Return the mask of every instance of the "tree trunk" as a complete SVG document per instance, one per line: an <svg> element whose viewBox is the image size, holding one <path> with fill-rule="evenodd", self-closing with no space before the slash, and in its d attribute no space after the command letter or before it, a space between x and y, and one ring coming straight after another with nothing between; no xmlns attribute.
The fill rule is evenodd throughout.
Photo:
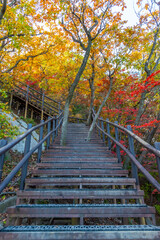
<svg viewBox="0 0 160 240"><path fill-rule="evenodd" d="M91 124L92 120L92 110L94 103L94 91L95 93L94 87L95 71L95 67L94 56L94 52L91 57L92 61L91 68L92 66L92 75L90 79L89 78L89 83L91 91L91 98L90 102L89 113L87 121L87 125L89 126Z"/></svg>
<svg viewBox="0 0 160 240"><path fill-rule="evenodd" d="M141 95L141 100L140 98L139 106L136 118L135 123L136 126L140 125L140 121L141 117L144 112L144 106L146 94L148 92L144 91Z"/></svg>
<svg viewBox="0 0 160 240"><path fill-rule="evenodd" d="M103 101L98 110L98 111L95 116L92 123L88 133L87 140L88 141L90 141L91 135L94 128L97 120L102 110L102 109L106 102L111 92L112 86L112 77L110 80L110 86L109 90L107 94L103 100Z"/></svg>
<svg viewBox="0 0 160 240"><path fill-rule="evenodd" d="M90 38L88 41L88 45L84 56L83 61L76 76L74 81L70 88L68 96L65 104L64 113L64 117L62 126L61 141L61 145L65 146L64 145L66 144L67 130L68 121L69 111L69 106L73 97L74 91L86 66L90 53L91 46L92 42Z"/></svg>
<svg viewBox="0 0 160 240"><path fill-rule="evenodd" d="M87 121L87 126L89 126L91 124L92 120L92 111L94 104L94 91L95 93L94 88L94 80L92 79L90 84L91 94L91 98L90 102L89 113Z"/></svg>

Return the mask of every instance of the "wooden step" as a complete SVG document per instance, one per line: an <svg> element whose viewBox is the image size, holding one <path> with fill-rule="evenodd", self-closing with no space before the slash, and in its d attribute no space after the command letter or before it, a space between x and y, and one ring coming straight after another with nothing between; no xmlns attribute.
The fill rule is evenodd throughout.
<svg viewBox="0 0 160 240"><path fill-rule="evenodd" d="M160 240L160 228L152 225L148 226L142 225L133 225L123 226L119 225L111 226L98 226L100 225L92 226L89 225L85 226L64 226L43 225L39 226L12 226L6 227L0 230L0 239L3 240L38 240L67 240L118 240L122 239L127 240L143 240L141 239L150 240Z"/></svg>
<svg viewBox="0 0 160 240"><path fill-rule="evenodd" d="M69 141L66 141L66 146L70 146L71 148L71 146L76 147L80 146L81 147L92 146L90 145L97 147L102 147L106 146L105 143L96 141L91 143L83 142L84 141L78 142L71 141L73 142ZM60 147L60 141L56 141L55 145L59 145Z"/></svg>
<svg viewBox="0 0 160 240"><path fill-rule="evenodd" d="M68 176L82 175L87 176L93 176L91 175L98 176L100 175L105 176L128 176L128 172L127 170L111 169L41 169L43 170L39 169L37 170L33 170L32 173L34 175L44 175L55 176L59 175Z"/></svg>
<svg viewBox="0 0 160 240"><path fill-rule="evenodd" d="M120 163L101 162L96 163L94 162L87 162L89 163L81 162L74 162L68 161L60 162L50 162L52 161L48 162L39 163L36 165L38 169L39 168L92 168L92 169L96 168L96 169L100 168L105 169L103 168L116 169L122 169L123 165Z"/></svg>
<svg viewBox="0 0 160 240"><path fill-rule="evenodd" d="M51 156L53 157L43 157L41 158L41 162L46 161L56 161L54 162L61 161L65 161L80 162L96 162L96 163L100 161L111 162L109 163L114 162L118 162L118 159L117 158L113 158L109 157L110 158L102 157L104 158L100 157L76 157L78 156L72 157L74 156L70 157L60 157L54 156L56 157Z"/></svg>
<svg viewBox="0 0 160 240"><path fill-rule="evenodd" d="M108 148L105 146L100 147L99 145L95 148L96 147L92 145L88 146L83 145L85 146L82 147L81 145L77 147L67 146L54 145L56 144L52 145L49 147L49 150L60 151L65 151L75 149L80 151L84 150L88 150L91 151L96 149L96 151L101 151L101 150L109 152Z"/></svg>
<svg viewBox="0 0 160 240"><path fill-rule="evenodd" d="M9 207L7 210L9 217L17 218L73 218L77 218L81 217L86 218L91 217L91 218L95 217L102 218L110 217L117 218L124 218L122 217L131 218L150 217L154 220L155 208L153 207L148 206L144 204L37 204L27 205L23 204L25 205L18 205L14 207Z"/></svg>
<svg viewBox="0 0 160 240"><path fill-rule="evenodd" d="M98 152L94 153L96 152L82 152L84 151L77 153L73 151L71 152L66 153L68 152L54 152L52 153L47 151L45 154L43 154L44 157L51 156L58 156L67 157L65 156L70 157L70 156L73 157L71 156L75 157L73 156L80 157L89 157L87 156L91 157L89 156L94 157L112 157L112 154L110 154Z"/></svg>
<svg viewBox="0 0 160 240"><path fill-rule="evenodd" d="M143 200L144 192L141 190L129 189L131 190L121 189L86 189L82 188L84 189L35 189L31 189L21 190L17 191L17 197L20 199L70 199L117 199L139 199Z"/></svg>
<svg viewBox="0 0 160 240"><path fill-rule="evenodd" d="M45 177L42 177L38 178L32 178L26 179L25 183L26 183L27 186L36 185L46 185L44 186L51 185L51 186L58 185L71 185L69 186L81 184L84 185L92 185L97 186L95 185L110 186L114 185L117 186L130 186L135 187L136 180L133 178L114 178L94 177L87 177L89 178L81 177L60 177L62 178L56 177L49 177L51 178Z"/></svg>

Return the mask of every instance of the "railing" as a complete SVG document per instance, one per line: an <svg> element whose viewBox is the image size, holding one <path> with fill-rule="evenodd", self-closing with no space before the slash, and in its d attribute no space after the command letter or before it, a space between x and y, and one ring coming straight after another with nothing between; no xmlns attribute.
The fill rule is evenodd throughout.
<svg viewBox="0 0 160 240"><path fill-rule="evenodd" d="M55 138L58 134L58 129L61 127L63 119L63 114L62 112L56 117L49 117L47 121L41 120L41 124L34 126L36 127L32 127L32 123L28 125L28 129L25 133L21 135L11 142L7 144L6 140L0 140L0 179L1 181L3 171L4 159L4 157L5 153L13 147L24 139L26 139L25 141L24 156L20 161L8 175L0 184L0 194L5 188L11 181L21 168L21 170L20 189L23 190L24 189L24 185L27 174L28 165L29 163L29 159L33 153L37 150L38 150L37 160L38 164L41 160L42 148L42 144L46 141L47 150L51 144L49 143L53 143ZM31 145L31 135L33 131L38 130L39 128L39 141L35 146L30 149ZM44 133L44 126L48 127L47 128L47 132L46 136L43 137Z"/></svg>
<svg viewBox="0 0 160 240"><path fill-rule="evenodd" d="M29 104L33 106L37 109L41 111L41 119L43 119L43 117L44 113L49 116L57 115L62 111L62 107L60 103L57 101L45 95L45 93L43 92L38 91L32 87L23 83L19 82L17 83L19 84L14 84L12 89L11 91L11 95L10 106L12 105L13 97L14 96L18 97L24 101L25 103L25 112L24 116L26 119L27 115L28 107ZM1 85L3 85L3 82L0 81Z"/></svg>
<svg viewBox="0 0 160 240"><path fill-rule="evenodd" d="M160 143L158 142L155 143L155 147L152 146L148 143L143 140L135 134L132 131L132 129L130 125L127 126L127 128L121 127L123 126L118 125L118 122L113 123L108 120L109 119L105 120L102 118L98 118L96 125L99 135L103 134L102 135L102 138L104 142L106 141L106 137L107 137L107 141L108 147L111 151L111 145L112 147L111 141L116 144L116 152L118 160L118 162L122 162L120 150L121 149L126 153L131 161L131 169L132 175L136 180L136 185L139 186L139 180L138 171L140 171L147 179L151 184L155 186L158 191L160 191L160 184L142 165L136 158L135 150L134 145L134 140L135 140L140 144L151 152L156 156L157 166L159 177L160 179ZM119 130L120 132L125 134L128 138L128 143L129 149L128 149L120 143L119 136ZM111 136L111 133L110 126L114 127L114 137ZM95 115L95 113L93 109L93 118Z"/></svg>
<svg viewBox="0 0 160 240"><path fill-rule="evenodd" d="M88 120L84 118L73 117L69 117L69 122L74 123L84 123Z"/></svg>

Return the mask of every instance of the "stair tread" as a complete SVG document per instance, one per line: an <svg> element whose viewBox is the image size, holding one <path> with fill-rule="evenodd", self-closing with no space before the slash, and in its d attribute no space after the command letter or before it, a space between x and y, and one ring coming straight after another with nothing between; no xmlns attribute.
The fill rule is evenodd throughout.
<svg viewBox="0 0 160 240"><path fill-rule="evenodd" d="M155 214L155 208L153 207L148 206L144 204L35 204L31 205L19 205L7 208L7 212L9 215L9 217L30 217L28 218L35 217L42 217L46 218L53 217L60 217L64 218L71 217L122 217L152 217L153 214Z"/></svg>
<svg viewBox="0 0 160 240"><path fill-rule="evenodd" d="M87 209L92 208L97 208L95 209L102 208L147 208L154 209L154 207L151 207L145 204L70 204L66 203L68 204L21 204L10 207L7 209L24 208L78 208L76 209L85 208Z"/></svg>
<svg viewBox="0 0 160 240"><path fill-rule="evenodd" d="M69 225L55 225L57 226L51 225L39 225L41 226L33 225L29 225L25 226L20 225L22 226L8 226L1 229L0 232L19 231L51 231L92 231L90 232L99 231L115 231L113 230L120 231L160 231L160 226L150 225L108 225L75 225L77 226Z"/></svg>
<svg viewBox="0 0 160 240"><path fill-rule="evenodd" d="M25 180L27 183L33 181L39 181L41 180L48 181L63 182L61 181L68 182L72 182L70 181L79 182L93 182L97 183L108 182L114 183L118 185L121 182L123 182L123 184L134 183L137 181L133 178L120 177L118 178L110 177L112 178L106 177L87 177L89 178L81 177L60 177L62 178L56 177L35 177L33 178L29 178Z"/></svg>
<svg viewBox="0 0 160 240"><path fill-rule="evenodd" d="M63 192L68 193L73 192L77 193L76 192L84 193L82 192L87 192L92 193L90 192L95 192L100 193L98 192L103 192L107 194L114 193L114 192L117 193L144 193L144 191L143 190L131 189L83 189L85 188L81 189L35 189L33 190L32 188L30 189L21 190L17 191L18 194L23 192L24 194L26 191L38 193L39 192L43 192L45 193L50 192L48 193L53 192Z"/></svg>

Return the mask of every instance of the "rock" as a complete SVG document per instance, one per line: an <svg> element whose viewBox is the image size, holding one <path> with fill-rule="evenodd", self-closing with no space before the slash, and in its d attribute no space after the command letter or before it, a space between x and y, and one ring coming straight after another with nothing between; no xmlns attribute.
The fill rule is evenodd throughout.
<svg viewBox="0 0 160 240"><path fill-rule="evenodd" d="M27 130L27 125L28 127L27 123L26 123L15 114L11 113L10 114L6 113L2 113L5 114L7 116L8 120L12 125L13 126L17 126L19 130L18 129L19 133L18 136L26 132ZM20 143L16 144L12 149L14 151L18 151L16 152L22 153L24 152L25 140L24 138ZM39 139L39 135L34 131L33 133L32 131L31 144L31 148L32 148L38 143ZM44 143L42 146L42 150L45 150ZM9 142L13 141L13 139L8 139L8 143ZM38 152L38 150L34 151L37 152Z"/></svg>

